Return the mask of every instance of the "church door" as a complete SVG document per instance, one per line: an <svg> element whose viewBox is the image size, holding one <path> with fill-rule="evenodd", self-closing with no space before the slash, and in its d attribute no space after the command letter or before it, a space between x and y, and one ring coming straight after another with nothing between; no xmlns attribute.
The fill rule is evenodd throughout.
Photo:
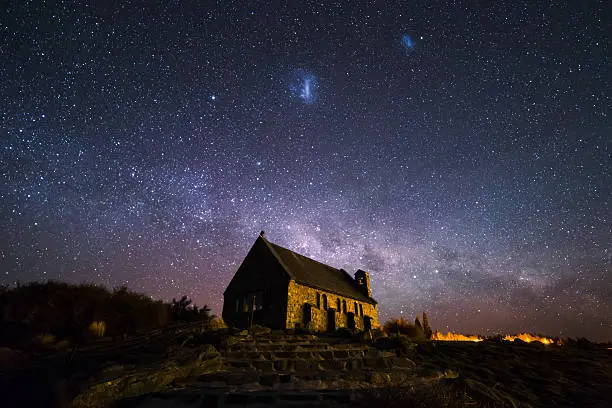
<svg viewBox="0 0 612 408"><path fill-rule="evenodd" d="M336 330L336 313L335 309L331 308L329 309L328 310L328 325L327 329L331 332Z"/></svg>
<svg viewBox="0 0 612 408"><path fill-rule="evenodd" d="M312 320L312 308L310 304L306 303L303 306L303 326L304 328L308 328Z"/></svg>

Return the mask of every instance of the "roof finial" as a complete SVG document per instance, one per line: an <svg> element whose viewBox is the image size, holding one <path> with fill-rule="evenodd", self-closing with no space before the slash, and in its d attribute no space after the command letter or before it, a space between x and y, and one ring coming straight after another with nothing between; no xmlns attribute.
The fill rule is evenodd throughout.
<svg viewBox="0 0 612 408"><path fill-rule="evenodd" d="M265 231L262 230L259 235L259 236L263 238L265 235Z"/></svg>

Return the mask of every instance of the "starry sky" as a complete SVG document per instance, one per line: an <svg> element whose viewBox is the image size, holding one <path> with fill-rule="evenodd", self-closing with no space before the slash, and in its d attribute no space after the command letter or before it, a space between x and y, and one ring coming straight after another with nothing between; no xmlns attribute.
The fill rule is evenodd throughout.
<svg viewBox="0 0 612 408"><path fill-rule="evenodd" d="M374 295L380 304L381 320L427 311L433 328L480 334L525 331L612 341L611 175L612 121L612 14L605 1L565 2L351 2L217 2L167 0L160 2L64 2L8 1L0 12L0 285L48 279L122 286L165 300L185 294L220 313L224 289L262 229L270 241L352 273L358 268L370 271Z"/></svg>

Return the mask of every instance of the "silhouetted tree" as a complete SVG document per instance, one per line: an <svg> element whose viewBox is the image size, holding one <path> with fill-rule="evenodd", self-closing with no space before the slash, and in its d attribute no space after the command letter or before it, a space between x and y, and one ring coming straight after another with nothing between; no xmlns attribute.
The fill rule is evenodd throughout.
<svg viewBox="0 0 612 408"><path fill-rule="evenodd" d="M205 305L199 309L197 305L192 305L192 300L187 298L187 296L183 296L180 300L173 299L171 308L174 321L179 322L189 322L202 321L207 323L213 318L210 314L210 310L207 305Z"/></svg>
<svg viewBox="0 0 612 408"><path fill-rule="evenodd" d="M61 282L49 281L44 283L36 282L17 285L9 289L5 287L0 288L0 345L20 345L40 334L50 334L59 339L68 339L77 343L82 343L91 335L89 327L93 322L104 322L106 336L114 336L149 330L165 326L175 321L173 304L153 300L148 296L130 291L127 287L123 286L110 291L106 288L93 285L73 285ZM200 308L191 305L191 301L184 297L176 305L180 321L198 321L209 322L212 317L207 306Z"/></svg>
<svg viewBox="0 0 612 408"><path fill-rule="evenodd" d="M426 312L423 312L423 330L427 339L431 339L432 337L432 331Z"/></svg>
<svg viewBox="0 0 612 408"><path fill-rule="evenodd" d="M420 321L418 315L415 319L414 325L422 330L423 330L423 328Z"/></svg>

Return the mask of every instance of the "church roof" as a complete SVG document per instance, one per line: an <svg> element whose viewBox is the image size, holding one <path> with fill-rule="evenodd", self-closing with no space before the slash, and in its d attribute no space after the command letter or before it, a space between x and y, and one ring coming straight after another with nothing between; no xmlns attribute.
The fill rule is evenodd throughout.
<svg viewBox="0 0 612 408"><path fill-rule="evenodd" d="M350 275L342 269L337 269L277 245L270 242L264 237L260 235L259 239L263 240L270 250L293 280L301 284L328 292L330 292L357 300L370 303L377 303L373 298L369 297L362 292L360 287Z"/></svg>

